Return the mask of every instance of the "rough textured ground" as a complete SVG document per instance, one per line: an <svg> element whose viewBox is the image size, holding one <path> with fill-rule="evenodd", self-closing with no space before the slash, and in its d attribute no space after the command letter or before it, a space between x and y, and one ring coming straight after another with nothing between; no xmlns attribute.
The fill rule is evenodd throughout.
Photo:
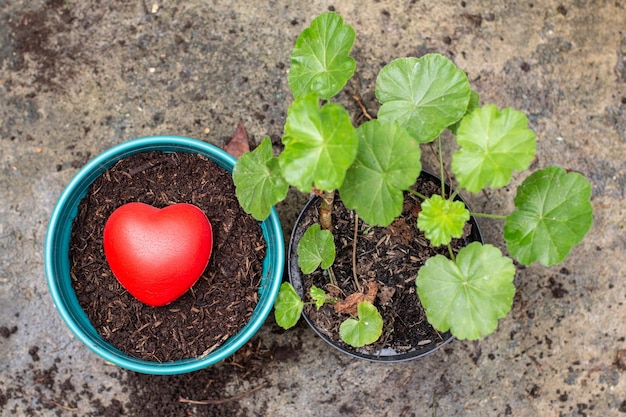
<svg viewBox="0 0 626 417"><path fill-rule="evenodd" d="M626 346L626 243L624 199L626 187L626 2L620 0L506 1L288 1L134 1L0 0L0 412L1 416L134 415L156 401L230 399L226 415L255 416L626 416L626 374L623 357ZM392 58L435 51L451 56L467 73L483 100L525 109L538 136L538 167L556 163L583 173L592 181L595 224L586 241L560 266L549 270L533 266L520 271L515 279L519 289L512 312L493 335L477 343L454 342L445 349L419 361L394 365L354 362L325 346L305 325L284 334L269 320L254 343L264 354L245 361L220 365L219 371L190 375L194 382L206 378L203 390L193 391L190 379L145 379L102 362L71 336L53 307L45 282L42 259L46 225L57 197L77 169L91 157L113 145L135 137L165 133L191 136L222 146L241 119L254 144L268 134L278 143L290 97L285 78L290 50L297 34L320 12L335 8L359 32L354 50L360 82L353 86L375 114L373 82L377 71ZM507 213L513 188L467 197L475 208ZM305 197L293 195L279 208L287 234ZM180 415L219 415L222 405L180 403ZM145 395L155 385L171 386L170 397ZM501 244L487 226L502 224L481 222L487 241ZM226 381L210 384L218 374ZM255 370L242 375L241 366Z"/></svg>

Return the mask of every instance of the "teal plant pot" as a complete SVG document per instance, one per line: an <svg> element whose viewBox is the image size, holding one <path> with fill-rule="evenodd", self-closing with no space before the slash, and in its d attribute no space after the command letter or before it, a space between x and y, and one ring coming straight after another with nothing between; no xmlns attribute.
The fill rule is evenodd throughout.
<svg viewBox="0 0 626 417"><path fill-rule="evenodd" d="M79 203L87 193L90 186L103 172L120 160L137 153L152 151L175 152L185 152L201 154L231 172L236 160L228 153L210 144L195 139L173 136L156 136L136 139L115 146L102 153L85 165L74 177L63 191L54 209L48 226L44 252L45 271L50 293L57 310L73 334L102 359L124 368L141 373L166 375L184 373L198 370L216 363L231 355L241 347L259 330L273 307L282 279L284 264L284 243L281 225L277 214L273 208L267 220L260 223L267 247L259 293L259 301L249 322L236 334L225 341L220 347L203 357L191 358L168 362L155 362L143 360L130 356L104 340L93 327L79 303L71 282L70 273L69 247L73 220L77 213Z"/></svg>

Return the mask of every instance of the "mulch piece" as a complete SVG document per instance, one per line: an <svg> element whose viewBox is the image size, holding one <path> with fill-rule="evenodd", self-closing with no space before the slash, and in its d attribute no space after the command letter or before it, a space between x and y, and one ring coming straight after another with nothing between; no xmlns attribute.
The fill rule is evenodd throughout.
<svg viewBox="0 0 626 417"><path fill-rule="evenodd" d="M441 334L427 322L424 310L417 295L415 281L419 268L431 257L439 254L449 257L447 246L434 248L417 228L416 223L421 200L406 192L402 215L387 227L371 227L358 218L356 254L357 278L362 290L368 289L368 281L379 285L374 303L383 317L383 333L378 341L363 348L356 349L344 343L339 337L339 328L342 322L351 316L335 312L333 305L327 304L318 309L309 303L304 308L304 312L317 328L338 346L356 353L376 356L382 351L400 354L415 351L424 352L440 345L449 338L449 333ZM340 290L330 285L330 278L327 273L319 269L303 277L305 301L313 301L308 297L310 286L315 285L326 290L341 300L358 291L353 275L353 249L355 222L355 213L344 206L339 197L335 197L333 212L333 230L336 246L336 258L332 267ZM426 197L441 192L440 184L420 176L414 188ZM303 231L311 224L319 221L319 204L311 204L303 222ZM471 233L471 225L467 224L461 239L453 239L451 245L455 253L470 242L466 239Z"/></svg>
<svg viewBox="0 0 626 417"><path fill-rule="evenodd" d="M80 304L94 327L104 339L129 355L146 360L163 362L195 357L207 354L241 329L249 320L258 301L258 291L266 249L261 229L257 221L243 211L237 201L231 175L225 170L203 156L183 152L169 153L155 151L139 153L125 158L109 169L93 183L87 195L81 202L73 225L70 246L70 256L72 283ZM210 220L213 228L213 251L208 266L196 284L180 298L163 307L153 307L143 304L127 292L112 274L104 255L102 239L105 222L115 209L128 202L142 202L160 208L177 203L191 203L201 208Z"/></svg>

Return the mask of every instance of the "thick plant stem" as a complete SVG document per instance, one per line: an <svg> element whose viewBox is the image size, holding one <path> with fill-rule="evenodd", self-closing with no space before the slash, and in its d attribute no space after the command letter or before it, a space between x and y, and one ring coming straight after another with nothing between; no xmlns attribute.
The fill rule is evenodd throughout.
<svg viewBox="0 0 626 417"><path fill-rule="evenodd" d="M325 191L321 196L322 198L320 210L320 225L323 230L332 230L332 211L334 199L335 191L333 190L331 191Z"/></svg>

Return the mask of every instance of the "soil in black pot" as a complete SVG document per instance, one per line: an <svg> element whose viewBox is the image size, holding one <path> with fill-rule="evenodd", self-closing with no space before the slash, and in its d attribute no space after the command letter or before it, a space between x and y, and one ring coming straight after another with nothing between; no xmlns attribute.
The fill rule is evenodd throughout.
<svg viewBox="0 0 626 417"><path fill-rule="evenodd" d="M129 355L142 359L163 362L195 357L207 354L237 332L248 322L258 301L258 291L266 249L261 229L257 221L243 211L237 201L233 182L229 172L202 156L184 152L168 153L155 151L135 154L120 161L97 179L81 202L73 225L70 246L70 259L72 282L80 304L94 327L104 339ZM124 289L113 275L105 258L102 239L105 222L115 209L128 202L142 202L160 208L177 203L191 203L202 209L210 220L213 230L213 251L207 267L197 283L180 298L163 307L151 307L137 300Z"/></svg>
<svg viewBox="0 0 626 417"><path fill-rule="evenodd" d="M345 208L340 199L336 196L333 211L333 230L336 246L336 258L332 267L337 283L337 288L331 285L328 273L319 269L311 274L302 276L302 286L306 301L311 301L308 296L310 287L314 285L325 290L341 300L358 291L356 281L365 293L369 282L379 286L374 303L383 317L384 326L382 335L378 341L371 345L356 349L346 344L340 339L339 330L341 323L350 316L344 312L336 313L334 305L326 304L318 311L314 305L306 304L304 313L312 324L334 344L357 355L372 359L406 355L419 356L440 346L451 338L449 332L441 334L429 324L416 292L415 280L419 269L431 257L439 254L449 257L448 247L433 248L416 226L421 199L406 192L402 215L387 227L373 227L356 218L355 213ZM416 182L415 189L426 196L441 192L440 183L433 177L424 173ZM461 238L451 241L452 250L456 253L471 241L480 239L478 228L468 223ZM319 199L302 214L298 228L303 234L308 226L319 221ZM292 273L298 268L294 256L295 248L291 248ZM356 260L353 260L355 235L355 221L356 219ZM356 262L356 280L353 272Z"/></svg>

